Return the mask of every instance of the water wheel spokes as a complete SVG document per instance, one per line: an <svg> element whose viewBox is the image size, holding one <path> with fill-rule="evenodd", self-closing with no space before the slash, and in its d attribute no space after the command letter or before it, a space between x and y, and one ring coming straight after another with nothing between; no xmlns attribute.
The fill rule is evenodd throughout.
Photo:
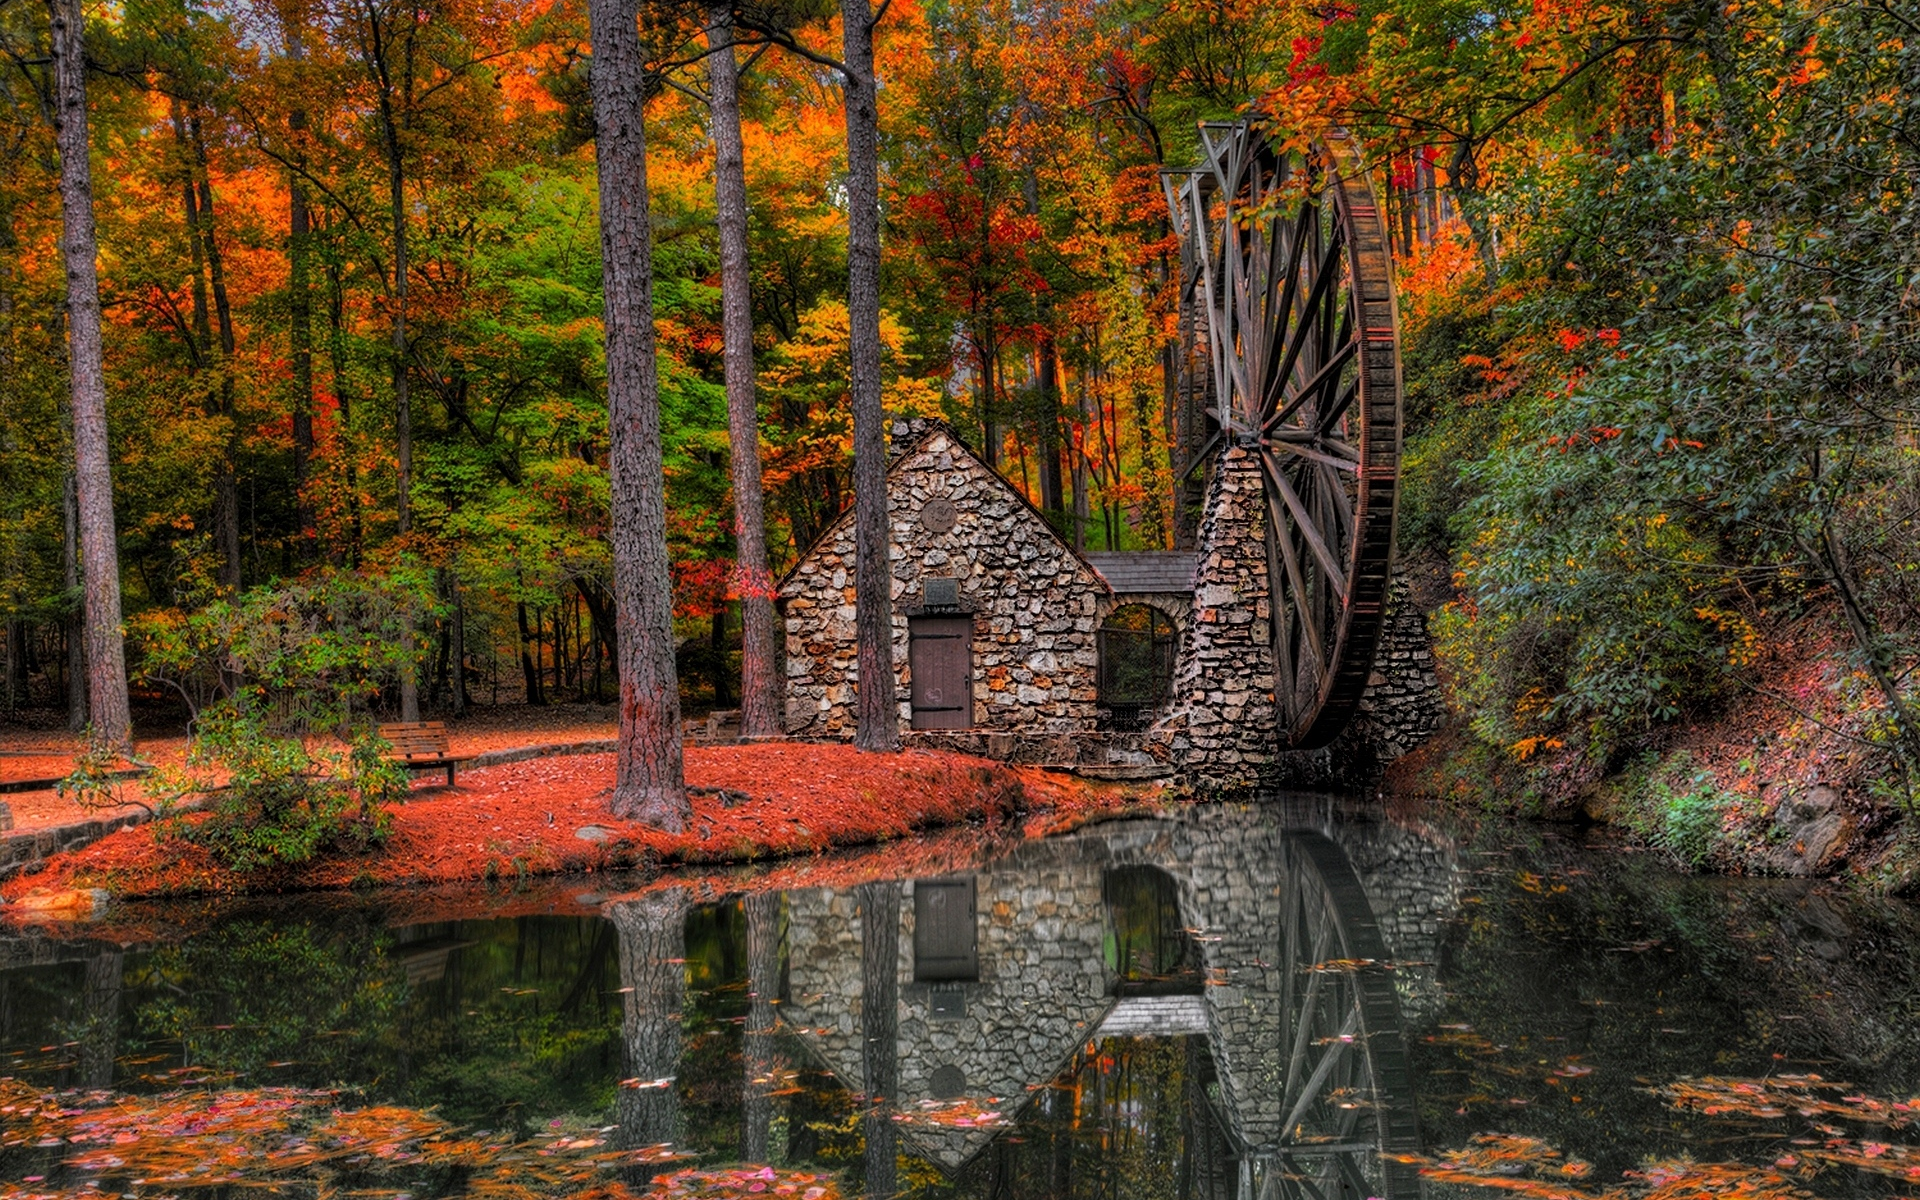
<svg viewBox="0 0 1920 1200"><path fill-rule="evenodd" d="M1336 129L1311 157L1288 152L1269 141L1255 122L1202 126L1206 165L1168 193L1186 240L1196 318L1182 323L1186 364L1205 359L1223 432L1258 451L1266 498L1268 572L1273 600L1274 696L1281 735L1292 749L1325 746L1346 726L1367 686L1390 582L1400 437L1400 384L1390 252L1371 187L1347 137Z"/></svg>
<svg viewBox="0 0 1920 1200"><path fill-rule="evenodd" d="M1280 1140L1271 1170L1279 1194L1294 1200L1379 1197L1387 1200L1418 1195L1418 1172L1401 1158L1418 1150L1417 1124L1399 1006L1379 931L1359 882L1340 847L1319 833L1297 833L1286 839L1281 941L1282 989Z"/></svg>

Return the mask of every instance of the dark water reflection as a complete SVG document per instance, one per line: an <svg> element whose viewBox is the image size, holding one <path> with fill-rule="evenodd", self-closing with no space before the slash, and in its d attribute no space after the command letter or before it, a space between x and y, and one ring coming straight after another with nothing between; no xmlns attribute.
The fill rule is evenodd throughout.
<svg viewBox="0 0 1920 1200"><path fill-rule="evenodd" d="M167 1096L187 1087L339 1089L333 1105L425 1108L474 1137L543 1146L594 1144L630 1186L662 1171L762 1162L814 1175L842 1194L1203 1200L1403 1196L1465 1187L1456 1173L1418 1175L1490 1133L1535 1140L1480 1144L1480 1167L1532 1196L1678 1195L1649 1164L1692 1159L1774 1172L1738 1181L1748 1195L1893 1196L1920 1188L1888 1167L1920 1158L1920 1132L1894 1109L1879 1123L1854 1120L1855 1097L1908 1101L1920 1093L1920 921L1911 905L1848 898L1809 884L1679 878L1650 859L1558 837L1460 834L1306 800L1103 825L1063 839L1006 845L935 877L727 895L708 882L582 897L575 914L410 922L408 897L219 905L171 932L14 931L0 937L0 1050L17 1087ZM1 1112L12 1147L0 1150L0 1188L168 1194L168 1187L73 1164L78 1154ZM1692 1077L1763 1079L1813 1074L1848 1084L1822 1112L1687 1109L1659 1089ZM477 1176L377 1156L367 1191L421 1195L472 1191ZM312 1195L314 1179L260 1165L255 1179ZM564 1194L529 1174L520 1194ZM1843 1160L1874 1145L1865 1172Z"/></svg>

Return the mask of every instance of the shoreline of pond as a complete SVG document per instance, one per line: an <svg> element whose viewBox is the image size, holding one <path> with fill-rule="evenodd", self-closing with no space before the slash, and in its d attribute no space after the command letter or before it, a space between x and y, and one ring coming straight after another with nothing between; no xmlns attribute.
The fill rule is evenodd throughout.
<svg viewBox="0 0 1920 1200"><path fill-rule="evenodd" d="M613 780L614 754L604 752L542 755L462 773L458 787L423 790L394 806L392 835L374 851L243 873L221 865L206 848L169 833L165 821L114 831L88 845L51 855L38 870L0 883L1 914L56 909L64 896L94 888L123 899L337 890L370 886L410 886L678 867L722 867L857 848L951 827L1008 828L1027 814L1047 814L1034 833L1056 832L1092 817L1129 809L1154 791L940 751L911 750L875 755L841 744L774 742L687 748L685 770L694 812L685 833L670 834L612 817L606 806Z"/></svg>

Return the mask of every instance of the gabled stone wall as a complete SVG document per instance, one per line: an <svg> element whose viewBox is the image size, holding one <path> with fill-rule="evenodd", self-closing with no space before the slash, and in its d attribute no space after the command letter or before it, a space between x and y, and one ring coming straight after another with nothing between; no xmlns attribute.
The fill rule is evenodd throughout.
<svg viewBox="0 0 1920 1200"><path fill-rule="evenodd" d="M1107 589L1096 573L1064 544L1040 514L968 449L949 428L938 424L895 432L901 451L890 468L888 493L892 573L894 685L903 731L911 723L908 618L921 610L927 578L948 575L958 580L959 605L934 611L969 614L973 622L973 726L981 729L1056 734L1095 730L1097 722L1096 608ZM786 726L794 737L849 740L854 735L856 671L854 537L850 514L844 514L781 583L778 594L786 620Z"/></svg>

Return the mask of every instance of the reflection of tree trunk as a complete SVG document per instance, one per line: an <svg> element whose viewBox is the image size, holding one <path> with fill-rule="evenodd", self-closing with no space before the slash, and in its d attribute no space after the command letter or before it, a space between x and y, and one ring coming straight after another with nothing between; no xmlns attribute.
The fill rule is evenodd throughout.
<svg viewBox="0 0 1920 1200"><path fill-rule="evenodd" d="M681 1025L685 983L684 966L685 924L689 903L685 889L672 888L611 906L607 912L618 934L623 1004L622 1038L627 1057L626 1074L640 1084L619 1089L617 1119L625 1146L635 1149L676 1141L680 1114L674 1078L681 1049Z"/></svg>
<svg viewBox="0 0 1920 1200"><path fill-rule="evenodd" d="M80 1049L80 1083L86 1088L106 1088L112 1084L117 1041L117 1032L124 966L124 953L117 948L102 952L87 962L83 998L85 1032Z"/></svg>
<svg viewBox="0 0 1920 1200"><path fill-rule="evenodd" d="M868 1200L885 1200L897 1193L896 1134L891 1116L897 1091L898 952L900 892L897 882L863 884L858 890L862 944L862 996L861 1007L863 1087L866 1106L863 1128L865 1143L865 1189Z"/></svg>
<svg viewBox="0 0 1920 1200"><path fill-rule="evenodd" d="M774 1052L775 1006L779 985L781 958L781 893L768 891L752 894L744 901L749 997L744 1044L745 1080L741 1160L750 1163L768 1163L771 1159L770 1139L774 1105L771 1093L777 1063Z"/></svg>

